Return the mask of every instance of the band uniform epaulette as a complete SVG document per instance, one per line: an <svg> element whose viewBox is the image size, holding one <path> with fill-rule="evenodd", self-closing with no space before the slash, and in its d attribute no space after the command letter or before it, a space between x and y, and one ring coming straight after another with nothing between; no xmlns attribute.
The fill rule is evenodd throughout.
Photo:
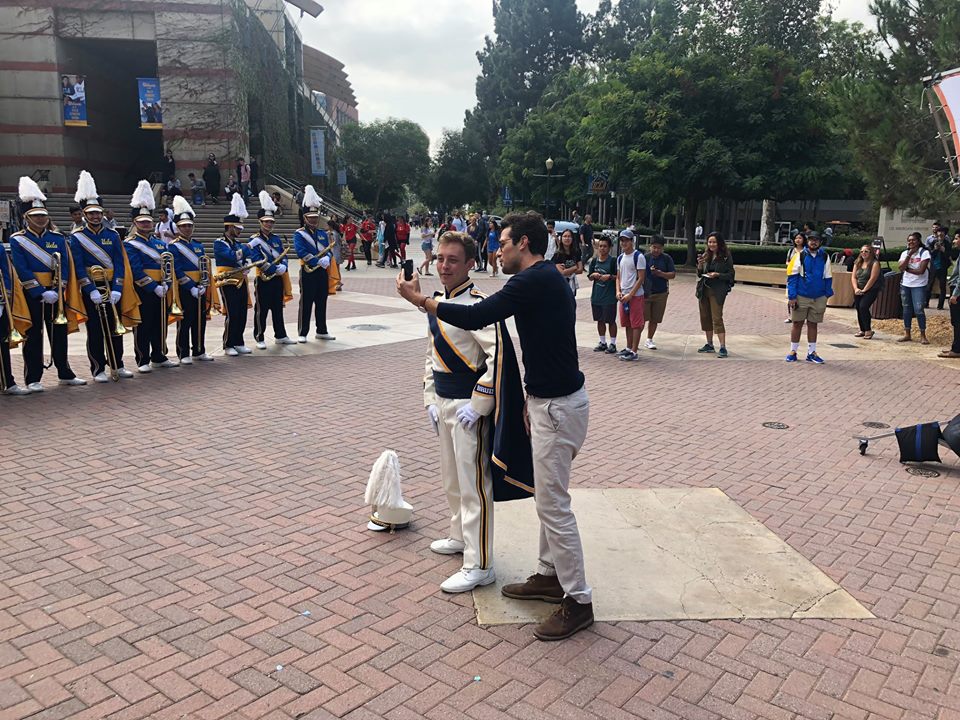
<svg viewBox="0 0 960 720"><path fill-rule="evenodd" d="M475 297L486 298L487 295L474 286L470 290L470 294Z"/></svg>
<svg viewBox="0 0 960 720"><path fill-rule="evenodd" d="M10 237L13 237L21 235L25 235L25 229L21 229L17 231L12 233L11 233Z"/></svg>

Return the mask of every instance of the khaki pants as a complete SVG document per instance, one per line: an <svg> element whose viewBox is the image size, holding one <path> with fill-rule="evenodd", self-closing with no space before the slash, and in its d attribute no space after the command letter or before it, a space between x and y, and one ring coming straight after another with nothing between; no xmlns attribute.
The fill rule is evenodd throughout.
<svg viewBox="0 0 960 720"><path fill-rule="evenodd" d="M536 508L540 522L539 555L538 574L557 576L566 595L583 604L592 602L592 590L586 581L582 545L576 520L572 510L569 489L570 468L586 437L589 412L589 401L585 387L570 395L556 398L539 398L528 395L527 408L530 425L534 472Z"/></svg>
<svg viewBox="0 0 960 720"><path fill-rule="evenodd" d="M451 514L449 538L465 542L462 567L487 569L493 566L493 532L494 524L492 478L490 464L493 421L491 416L481 417L470 431L463 427L456 417L457 409L470 400L439 398L437 404L439 417L440 467L443 484Z"/></svg>
<svg viewBox="0 0 960 720"><path fill-rule="evenodd" d="M723 318L723 305L718 301L713 293L708 287L704 287L699 302L699 309L701 328L704 332L713 332L717 334L725 334L725 329Z"/></svg>

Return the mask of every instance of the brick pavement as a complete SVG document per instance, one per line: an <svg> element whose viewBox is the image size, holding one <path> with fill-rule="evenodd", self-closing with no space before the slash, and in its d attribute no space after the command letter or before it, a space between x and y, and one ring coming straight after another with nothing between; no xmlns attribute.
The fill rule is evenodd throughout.
<svg viewBox="0 0 960 720"><path fill-rule="evenodd" d="M525 626L477 627L470 596L443 596L436 587L458 564L427 550L446 525L434 441L420 406L420 341L310 356L225 360L119 384L53 391L25 399L5 399L0 495L0 718L364 718L414 719L597 718L943 720L960 717L960 571L960 467L950 456L937 478L912 477L899 465L894 441L878 442L861 458L852 439L866 419L901 424L951 417L958 410L956 369L932 363L884 360L872 355L819 367L731 359L723 363L669 362L651 353L632 366L580 349L592 402L589 437L573 469L573 484L582 487L718 487L864 603L876 621L604 622L561 644L539 643ZM412 529L390 536L365 531L362 495L368 469L384 446L400 451L416 522ZM780 320L781 303L734 291L730 311L744 302L742 331L758 333ZM392 294L389 276L350 279L350 287L367 294ZM767 419L788 423L788 431L764 430ZM679 324L689 310L671 300ZM362 380L349 371L370 367Z"/></svg>

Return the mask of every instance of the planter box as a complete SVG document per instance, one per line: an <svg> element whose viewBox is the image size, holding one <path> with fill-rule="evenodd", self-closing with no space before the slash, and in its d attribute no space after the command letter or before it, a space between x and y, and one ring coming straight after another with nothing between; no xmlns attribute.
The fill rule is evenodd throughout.
<svg viewBox="0 0 960 720"><path fill-rule="evenodd" d="M786 288L786 268L777 268L743 265L735 265L736 282ZM833 283L834 295L828 299L828 307L852 307L854 296L850 281L851 274L845 270L833 269Z"/></svg>

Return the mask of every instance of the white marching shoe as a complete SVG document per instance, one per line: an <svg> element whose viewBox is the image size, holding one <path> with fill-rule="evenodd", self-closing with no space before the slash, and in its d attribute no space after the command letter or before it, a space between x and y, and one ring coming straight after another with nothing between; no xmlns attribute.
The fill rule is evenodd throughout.
<svg viewBox="0 0 960 720"><path fill-rule="evenodd" d="M244 355L252 353L252 350L248 347L244 345L239 346L235 346L235 351L241 355Z"/></svg>
<svg viewBox="0 0 960 720"><path fill-rule="evenodd" d="M180 364L183 365L192 365L194 361L192 357L190 356L185 356L187 357L180 358Z"/></svg>
<svg viewBox="0 0 960 720"><path fill-rule="evenodd" d="M28 387L24 387L14 384L4 390L3 393L4 395L15 396L22 396L32 394L33 391Z"/></svg>
<svg viewBox="0 0 960 720"><path fill-rule="evenodd" d="M152 372L152 368L149 364L145 364L138 367L138 372L142 374L147 374Z"/></svg>
<svg viewBox="0 0 960 720"><path fill-rule="evenodd" d="M298 336L297 341L299 343L306 343L309 339L305 336Z"/></svg>
<svg viewBox="0 0 960 720"><path fill-rule="evenodd" d="M205 352L195 358L197 361L201 361L205 362L214 361L214 357Z"/></svg>
<svg viewBox="0 0 960 720"><path fill-rule="evenodd" d="M233 357L237 356L239 354L236 348L232 347L229 347L225 348L225 355Z"/></svg>
<svg viewBox="0 0 960 720"><path fill-rule="evenodd" d="M446 555L461 554L465 548L465 542L449 538L445 538L431 542L430 550L438 554Z"/></svg>
<svg viewBox="0 0 960 720"><path fill-rule="evenodd" d="M297 344L297 341L290 337L279 338L275 339L275 344L280 345L288 345Z"/></svg>
<svg viewBox="0 0 960 720"><path fill-rule="evenodd" d="M331 340L336 340L335 336L334 336L329 333L316 333L315 336L316 339Z"/></svg>
<svg viewBox="0 0 960 720"><path fill-rule="evenodd" d="M257 349L266 349L267 346L265 341L256 341L256 345Z"/></svg>
<svg viewBox="0 0 960 720"><path fill-rule="evenodd" d="M104 371L93 376L93 380L97 383L106 383L110 381L110 380Z"/></svg>
<svg viewBox="0 0 960 720"><path fill-rule="evenodd" d="M64 386L84 386L88 383L82 378L75 377L70 379L60 379L58 382L59 385Z"/></svg>
<svg viewBox="0 0 960 720"><path fill-rule="evenodd" d="M121 378L129 379L134 377L134 373L126 368L119 368L117 372Z"/></svg>
<svg viewBox="0 0 960 720"><path fill-rule="evenodd" d="M27 389L32 393L44 392L44 388L40 381L36 382L27 384Z"/></svg>
<svg viewBox="0 0 960 720"><path fill-rule="evenodd" d="M151 362L151 367L158 368L170 368L179 367L180 363L176 361L168 359L161 362Z"/></svg>
<svg viewBox="0 0 960 720"><path fill-rule="evenodd" d="M462 569L443 582L440 586L443 591L449 593L458 593L467 592L474 589L479 586L484 586L495 582L496 578L493 568L485 569L471 568L469 569Z"/></svg>

